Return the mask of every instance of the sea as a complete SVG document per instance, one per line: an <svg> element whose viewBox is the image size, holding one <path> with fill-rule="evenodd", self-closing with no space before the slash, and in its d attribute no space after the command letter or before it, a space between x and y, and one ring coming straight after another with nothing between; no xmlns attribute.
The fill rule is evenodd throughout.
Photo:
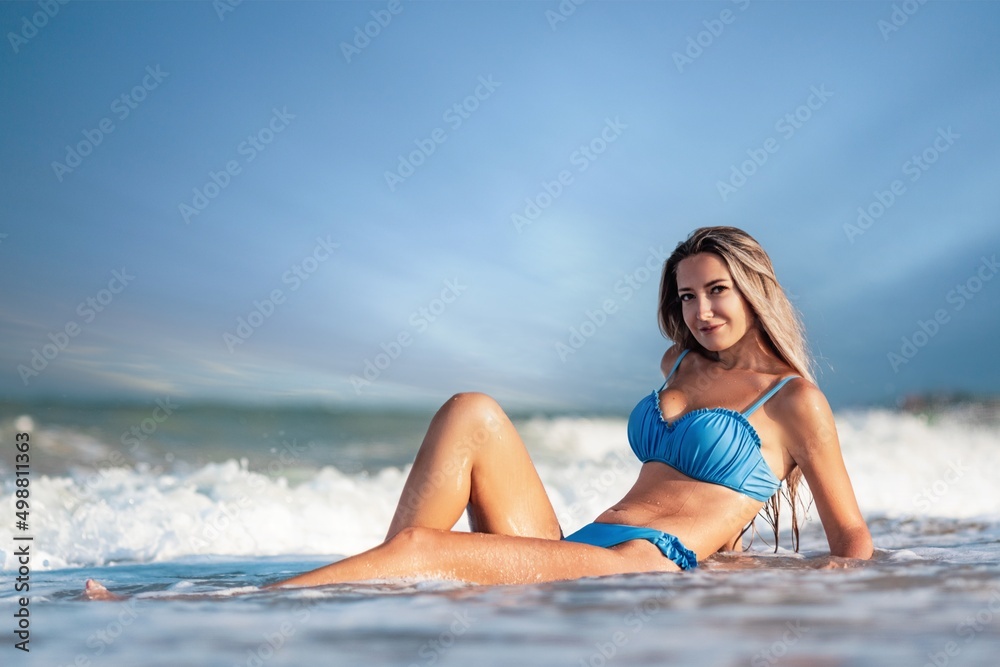
<svg viewBox="0 0 1000 667"><path fill-rule="evenodd" d="M696 570L682 573L635 574L520 586L474 586L457 582L416 580L369 582L298 590L262 591L260 586L380 544L410 465L433 411L349 411L323 407L243 406L157 402L131 404L0 403L0 638L0 664L56 667L206 665L259 667L266 665L534 666L603 667L610 665L759 666L995 666L1000 664L1000 402L971 399L913 407L849 409L835 413L843 454L877 550L873 560L849 568L821 568L827 544L814 507L805 507L799 552L792 551L787 507L778 546L762 521L744 557L713 557ZM627 446L625 415L514 414L566 533L587 523L626 492L640 468ZM89 577L128 597L121 602L89 602L80 595ZM28 435L27 472L17 476L16 446L21 432ZM19 517L17 499L28 501Z"/></svg>

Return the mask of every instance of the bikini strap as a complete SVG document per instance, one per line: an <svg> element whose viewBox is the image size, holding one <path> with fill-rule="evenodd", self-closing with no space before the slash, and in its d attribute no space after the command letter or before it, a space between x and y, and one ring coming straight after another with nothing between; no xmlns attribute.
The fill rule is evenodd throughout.
<svg viewBox="0 0 1000 667"><path fill-rule="evenodd" d="M801 377L798 375L792 375L784 378L760 398L746 411L742 413L744 417L748 417L775 394L790 380Z"/></svg>
<svg viewBox="0 0 1000 667"><path fill-rule="evenodd" d="M659 391L662 391L666 386L666 385L675 373L683 359L690 350L685 348L679 355L670 371L665 380Z"/></svg>

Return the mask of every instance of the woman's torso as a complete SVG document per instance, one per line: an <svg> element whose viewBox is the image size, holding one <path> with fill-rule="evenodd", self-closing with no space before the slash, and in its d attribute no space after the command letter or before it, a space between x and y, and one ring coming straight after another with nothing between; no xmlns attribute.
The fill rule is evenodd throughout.
<svg viewBox="0 0 1000 667"><path fill-rule="evenodd" d="M781 380L792 374L784 364L774 369L776 373L762 373L745 370L725 370L694 353L683 364L685 353L680 354L668 374L668 387L641 400L629 419L629 437L634 451L644 463L636 483L623 499L598 517L595 521L653 527L676 536L702 559L729 543L755 516L793 465L781 443L781 427L761 408L780 390Z"/></svg>

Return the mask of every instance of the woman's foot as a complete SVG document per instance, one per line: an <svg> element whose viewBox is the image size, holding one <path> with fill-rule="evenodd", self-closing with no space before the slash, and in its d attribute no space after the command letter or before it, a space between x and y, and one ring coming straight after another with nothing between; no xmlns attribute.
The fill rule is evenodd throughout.
<svg viewBox="0 0 1000 667"><path fill-rule="evenodd" d="M100 583L92 579L88 579L85 584L85 589L83 595L85 599L95 601L117 601L124 600L125 597L113 593Z"/></svg>

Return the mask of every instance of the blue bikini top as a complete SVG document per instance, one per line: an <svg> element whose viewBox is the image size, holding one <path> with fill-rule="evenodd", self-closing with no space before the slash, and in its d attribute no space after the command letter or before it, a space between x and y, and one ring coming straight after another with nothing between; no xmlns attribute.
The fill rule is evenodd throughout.
<svg viewBox="0 0 1000 667"><path fill-rule="evenodd" d="M700 408L687 413L670 424L663 417L660 407L659 394L676 371L688 350L684 350L678 357L661 389L640 400L630 415L628 423L628 438L633 451L641 462L659 461L694 479L727 487L760 501L767 501L781 485L760 452L760 437L747 418L789 381L800 376L796 375L785 377L744 412L721 408Z"/></svg>

